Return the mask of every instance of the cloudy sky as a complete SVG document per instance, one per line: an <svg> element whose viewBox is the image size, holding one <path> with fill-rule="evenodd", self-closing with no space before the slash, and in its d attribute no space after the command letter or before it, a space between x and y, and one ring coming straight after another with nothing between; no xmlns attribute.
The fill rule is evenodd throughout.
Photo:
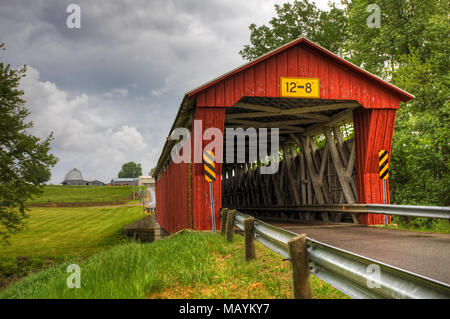
<svg viewBox="0 0 450 319"><path fill-rule="evenodd" d="M155 165L184 93L243 63L238 52L249 39L248 27L251 23L266 24L275 13L274 4L288 1L254 0L124 0L118 1L0 0L0 43L5 42L7 50L0 53L0 60L16 67L27 65L28 71L22 86L34 126L32 133L44 139L52 130L55 138L52 144L52 151L60 160L52 171L51 183L58 184L71 168L81 169L84 179L107 181L116 176L122 164L129 161L141 162L144 175ZM77 3L81 9L81 28L67 28L67 5ZM315 1L320 8L326 9L328 0Z"/></svg>

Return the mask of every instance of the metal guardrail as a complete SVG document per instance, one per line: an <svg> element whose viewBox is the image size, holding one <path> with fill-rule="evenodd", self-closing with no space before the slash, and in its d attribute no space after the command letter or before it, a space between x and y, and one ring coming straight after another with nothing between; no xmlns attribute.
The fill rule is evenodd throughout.
<svg viewBox="0 0 450 319"><path fill-rule="evenodd" d="M275 206L257 207L235 206L229 205L230 209L249 211L266 211L289 212L324 212L347 213L351 214L358 213L384 214L391 215L417 217L450 219L450 207L421 206L407 205L393 205L371 204L333 204L329 205L310 205L288 206Z"/></svg>
<svg viewBox="0 0 450 319"><path fill-rule="evenodd" d="M311 274L326 282L349 296L353 298L387 298L402 299L406 298L421 299L450 299L450 285L371 259L307 238L307 244L310 263ZM285 258L289 258L287 242L298 234L277 227L255 219L255 239ZM252 216L236 212L235 219L235 225L244 231L243 221Z"/></svg>

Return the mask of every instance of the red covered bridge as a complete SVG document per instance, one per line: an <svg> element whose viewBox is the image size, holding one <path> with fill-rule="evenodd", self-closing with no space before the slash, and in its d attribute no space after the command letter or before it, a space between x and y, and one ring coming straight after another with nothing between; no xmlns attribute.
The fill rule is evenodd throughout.
<svg viewBox="0 0 450 319"><path fill-rule="evenodd" d="M268 163L254 162L216 164L217 179L213 184L216 221L221 207L241 205L256 207L263 206L357 203L383 203L382 183L379 178L378 151L385 148L390 154L396 111L402 102L415 98L410 94L357 67L307 39L300 38L219 77L187 93L183 99L170 133L176 128L183 127L188 129L192 136L203 133L208 128L215 127L224 132L226 128L279 128L280 153L283 158L276 174L260 174L260 168ZM170 154L177 141L167 139L154 174L156 181L156 206L158 223L170 233L186 228L202 230L211 229L211 215L208 183L205 181L203 163L173 163ZM363 214L355 216L324 212L309 212L295 216L300 220L314 220L371 224L384 224L382 215ZM346 130L352 123L355 129L353 138L346 137ZM194 120L202 120L202 127L194 126ZM203 140L202 148L211 141ZM247 153L251 150L247 144Z"/></svg>

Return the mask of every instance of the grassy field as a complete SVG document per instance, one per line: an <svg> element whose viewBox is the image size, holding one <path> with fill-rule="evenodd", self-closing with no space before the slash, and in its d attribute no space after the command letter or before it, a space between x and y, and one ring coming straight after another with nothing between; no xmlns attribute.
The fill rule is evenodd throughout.
<svg viewBox="0 0 450 319"><path fill-rule="evenodd" d="M0 293L0 298L291 298L290 275L290 265L288 261L283 261L282 257L257 243L257 258L249 263L244 262L243 236L236 236L233 242L227 242L222 236L206 233L186 232L149 244L125 243L94 255L88 259L81 262L74 260L32 275ZM313 298L346 298L348 297L312 276ZM69 289L66 285L67 276L66 267L73 262L78 263L81 269L81 289Z"/></svg>
<svg viewBox="0 0 450 319"><path fill-rule="evenodd" d="M130 200L132 197L132 186L116 186L112 187L102 186L70 186L48 185L44 187L44 191L42 195L28 201L27 204L36 204L59 203L67 203L110 202L121 202ZM136 194L138 191L138 187L136 187Z"/></svg>
<svg viewBox="0 0 450 319"><path fill-rule="evenodd" d="M200 232L186 232L149 244L141 244L124 238L121 232L124 226L142 218L141 207L31 207L26 229L10 237L8 246L0 243L0 298L291 298L290 275L290 263L257 242L257 259L248 263L244 262L243 238L237 235L231 244L221 236ZM46 186L43 195L29 203L83 203L123 201L130 197L133 187L50 186ZM314 298L347 298L343 294L312 276ZM67 266L74 263L80 265L82 289L70 289L66 287Z"/></svg>
<svg viewBox="0 0 450 319"><path fill-rule="evenodd" d="M141 218L141 207L93 208L35 208L30 208L26 229L19 233L13 235L9 240L9 244L0 244L0 287L8 282L22 276L30 271L47 267L62 261L67 258L82 258L115 245L122 243L124 239L120 230L126 225Z"/></svg>

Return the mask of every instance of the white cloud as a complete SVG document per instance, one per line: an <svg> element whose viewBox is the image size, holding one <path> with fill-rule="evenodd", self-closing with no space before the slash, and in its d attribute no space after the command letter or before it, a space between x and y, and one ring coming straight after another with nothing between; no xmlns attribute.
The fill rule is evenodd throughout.
<svg viewBox="0 0 450 319"><path fill-rule="evenodd" d="M103 96L110 99L115 99L126 98L129 94L129 90L126 88L116 88L104 93L104 95Z"/></svg>
<svg viewBox="0 0 450 319"><path fill-rule="evenodd" d="M53 172L52 183L59 183L67 171L75 167L80 169L86 179L98 179L106 181L115 176L125 161L141 162L145 174L156 164L184 93L243 63L238 51L250 40L248 27L251 23L266 24L275 15L274 4L283 4L287 0L169 0L77 1L81 8L81 29L68 29L66 25L66 2L55 0L14 0L0 4L0 37L6 44L6 51L0 52L0 59L14 66L31 65L22 84L34 124L33 133L44 138L53 130L55 139L51 147L60 160ZM327 0L319 0L318 6L325 9Z"/></svg>
<svg viewBox="0 0 450 319"><path fill-rule="evenodd" d="M156 149L150 149L150 136L145 136L135 127L128 124L126 119L117 112L109 100L83 94L70 98L68 93L58 88L54 83L39 81L39 71L29 66L27 76L22 81L21 85L25 93L25 98L34 125L32 133L44 139L52 130L55 138L52 144L52 150L60 159L52 177L51 183L60 183L66 171L74 167L80 169L86 179L97 179L108 181L115 176L123 163L129 161L141 162L148 171L153 160L147 156L155 153Z"/></svg>

